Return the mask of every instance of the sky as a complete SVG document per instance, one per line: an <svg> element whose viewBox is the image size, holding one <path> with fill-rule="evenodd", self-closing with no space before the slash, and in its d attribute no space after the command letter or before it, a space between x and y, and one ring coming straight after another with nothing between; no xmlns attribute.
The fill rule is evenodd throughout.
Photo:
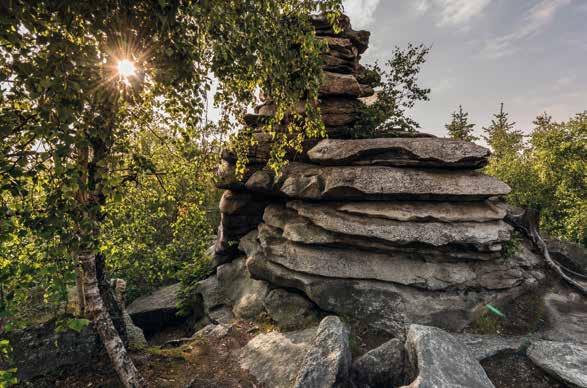
<svg viewBox="0 0 587 388"><path fill-rule="evenodd" d="M444 126L450 119L450 115L461 104L473 123L477 134L481 134L483 126L487 126L502 101L518 129L529 133L535 117L546 110L557 121L566 120L576 113L587 110L587 0L344 0L345 12L350 18L354 29L365 29L371 32L370 46L360 63L385 62L395 46L404 47L409 43L422 43L432 48L427 61L423 66L420 80L422 86L431 88L430 101L419 103L410 114L421 124L422 131L443 136L447 134Z"/></svg>

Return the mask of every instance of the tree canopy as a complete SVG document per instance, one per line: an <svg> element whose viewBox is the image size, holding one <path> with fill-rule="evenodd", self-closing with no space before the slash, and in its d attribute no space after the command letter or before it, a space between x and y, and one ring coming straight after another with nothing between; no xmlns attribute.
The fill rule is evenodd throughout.
<svg viewBox="0 0 587 388"><path fill-rule="evenodd" d="M445 125L445 127L449 133L449 136L454 139L469 141L475 141L479 139L473 134L473 130L475 126L475 124L469 122L468 117L468 113L463 111L462 107L463 106L459 105L459 110L452 113L452 119L450 123Z"/></svg>

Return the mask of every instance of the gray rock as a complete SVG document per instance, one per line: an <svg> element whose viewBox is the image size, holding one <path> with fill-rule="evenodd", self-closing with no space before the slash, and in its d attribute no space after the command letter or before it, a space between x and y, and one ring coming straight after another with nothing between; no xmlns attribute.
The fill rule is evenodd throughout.
<svg viewBox="0 0 587 388"><path fill-rule="evenodd" d="M528 357L539 367L549 374L573 386L582 387L587 387L587 346L585 345L550 341L534 341L527 350Z"/></svg>
<svg viewBox="0 0 587 388"><path fill-rule="evenodd" d="M449 222L481 222L503 220L506 214L505 210L497 206L492 202L488 201L478 202L463 202L459 203L451 202L427 202L421 201L417 202L401 201L389 202L391 201L380 201L372 202L354 202L328 205L327 203L323 206L328 206L336 209L337 211L365 217L371 217L382 218L400 221L407 221L428 222L432 221Z"/></svg>
<svg viewBox="0 0 587 388"><path fill-rule="evenodd" d="M226 337L229 333L233 325L220 323L218 324L210 324L201 329L194 334L192 338L198 337L207 338L221 338Z"/></svg>
<svg viewBox="0 0 587 388"><path fill-rule="evenodd" d="M575 243L568 241L560 240L552 238L545 239L549 252L553 258L576 272L581 272L587 275L587 248Z"/></svg>
<svg viewBox="0 0 587 388"><path fill-rule="evenodd" d="M416 325L411 325L408 331L405 347L408 355L409 362L409 375L415 379L408 387L412 388L444 388L448 387L461 388L495 388L479 363L470 353L467 348L452 335L438 328Z"/></svg>
<svg viewBox="0 0 587 388"><path fill-rule="evenodd" d="M341 140L333 139L324 139L308 152L311 161L322 165L369 165L402 166L436 167L445 168L466 168L473 169L482 167L487 164L490 153L488 149L467 141L441 138L425 138L421 139L399 138L376 138L372 139Z"/></svg>
<svg viewBox="0 0 587 388"><path fill-rule="evenodd" d="M529 340L528 338L519 336L509 337L489 335L461 334L453 334L458 340L466 346L473 357L479 362L503 352L515 352L522 351L527 344Z"/></svg>
<svg viewBox="0 0 587 388"><path fill-rule="evenodd" d="M293 162L286 167L281 178L278 183L279 192L291 198L318 200L373 200L396 199L421 200L479 200L494 196L506 195L511 191L510 187L495 178L472 171L421 170L410 168L403 168L379 166L339 166L321 167Z"/></svg>
<svg viewBox="0 0 587 388"><path fill-rule="evenodd" d="M401 385L404 379L404 346L401 340L396 338L389 341L361 356L352 363L352 381L358 388L369 387L393 387Z"/></svg>
<svg viewBox="0 0 587 388"><path fill-rule="evenodd" d="M17 367L17 376L20 381L28 381L40 377L45 377L61 373L68 368L79 370L92 367L99 358L105 356L104 351L99 338L91 326L87 326L79 333L72 331L56 333L55 328L55 322L50 322L41 325L4 334L1 338L7 338L13 350L10 355L13 362L10 367ZM7 369L10 365L3 365L0 359L0 369Z"/></svg>
<svg viewBox="0 0 587 388"><path fill-rule="evenodd" d="M561 289L547 293L543 298L545 307L546 327L544 335L547 339L562 341L577 342L587 344L587 299L583 296L569 289Z"/></svg>
<svg viewBox="0 0 587 388"><path fill-rule="evenodd" d="M233 311L235 316L240 318L251 319L257 318L265 312L263 303L268 291L268 287L266 282L252 279L249 272L245 266L245 260L241 258L217 268L217 275L219 287L223 291L227 305L233 306Z"/></svg>
<svg viewBox="0 0 587 388"><path fill-rule="evenodd" d="M276 228L271 228L260 225L259 242L265 255L269 260L293 271L331 278L361 279L378 280L430 290L480 288L491 289L507 289L523 283L531 275L527 273L517 260L496 260L480 262L429 262L405 257L402 253L379 253L351 248L302 244L288 240L282 237L292 238L287 234L288 224L282 236Z"/></svg>
<svg viewBox="0 0 587 388"><path fill-rule="evenodd" d="M320 388L342 387L347 383L352 359L349 342L349 334L348 330L340 319L335 316L328 316L322 320L318 328L312 343L315 346L309 350L304 357L302 365L296 379L294 386L296 388L305 388L309 387Z"/></svg>
<svg viewBox="0 0 587 388"><path fill-rule="evenodd" d="M373 94L373 89L366 85L360 85L354 75L350 74L342 74L326 71L323 72L324 76L323 82L319 90L320 95L325 96L336 96L359 97L366 97Z"/></svg>
<svg viewBox="0 0 587 388"><path fill-rule="evenodd" d="M323 277L294 271L268 260L262 251L258 250L247 258L247 266L252 275L256 278L265 280L274 285L289 288L295 288L305 293L320 309L349 317L352 321L367 325L374 330L380 330L394 336L403 336L406 325L410 323L417 323L441 327L453 331L460 331L470 323L473 318L473 312L481 305L502 300L508 300L526 291L538 282L534 279L528 279L521 285L510 289L490 291L474 289L463 291L448 290L441 292L424 290L402 285L380 281Z"/></svg>
<svg viewBox="0 0 587 388"><path fill-rule="evenodd" d="M291 388L295 381L297 375L304 359L305 354L313 347L311 343L316 331L315 328L297 332L282 333L276 332L270 332L265 334L261 334L252 339L238 354L239 363L242 368L249 371L260 383L269 387L282 388Z"/></svg>
<svg viewBox="0 0 587 388"><path fill-rule="evenodd" d="M177 315L178 311L179 292L181 285L177 283L172 285L161 288L148 295L140 297L134 301L127 307L127 311L135 325L141 328L147 337L159 331L165 327L176 325L186 320L186 318Z"/></svg>
<svg viewBox="0 0 587 388"><path fill-rule="evenodd" d="M477 250L494 251L493 247L510 240L512 227L500 220L483 222L457 221L448 223L431 221L427 222L398 221L387 218L377 217L366 217L338 210L326 204L316 204L299 201L291 201L287 203L287 207L296 211L298 215L308 219L311 223L331 232L355 236L361 236L384 241L397 245L407 245L411 243L419 243L437 247L451 244L477 248ZM279 212L278 208L273 205L264 212L264 219L267 223L267 212Z"/></svg>
<svg viewBox="0 0 587 388"><path fill-rule="evenodd" d="M265 297L264 304L265 308L269 315L277 324L281 328L285 330L293 330L307 327L317 322L318 318L318 314L313 303L303 296L299 294L290 292L284 289L274 289Z"/></svg>

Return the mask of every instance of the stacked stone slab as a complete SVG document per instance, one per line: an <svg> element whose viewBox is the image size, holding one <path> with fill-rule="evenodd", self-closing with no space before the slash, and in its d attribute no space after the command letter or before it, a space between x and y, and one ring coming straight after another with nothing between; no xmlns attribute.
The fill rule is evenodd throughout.
<svg viewBox="0 0 587 388"><path fill-rule="evenodd" d="M328 42L330 49L325 55L325 74L320 105L330 138L308 144L306 152L293 158L277 178L262 168L267 159L269 142L262 143L250 152L251 164L242 180L234 177L234 159L226 152L221 170L219 187L227 189L221 201L222 221L216 248L216 262L222 264L246 254L246 269L252 278L265 281L272 287L299 290L322 310L335 313L394 335L400 334L408 323L428 324L454 330L462 329L485 304L514 297L542 278L542 273L536 269L540 261L524 244L518 254L506 258L504 247L511 240L512 228L504 222L505 213L498 199L511 191L505 183L476 171L487 164L489 150L470 142L439 138L417 133L386 132L386 137L367 139L351 139L347 136L362 103L360 98L374 93L358 60L367 47L369 33L353 30L345 18L343 33L336 35L322 19L316 19L316 34ZM253 124L263 115L271 115L271 103L265 103L247 121Z"/></svg>

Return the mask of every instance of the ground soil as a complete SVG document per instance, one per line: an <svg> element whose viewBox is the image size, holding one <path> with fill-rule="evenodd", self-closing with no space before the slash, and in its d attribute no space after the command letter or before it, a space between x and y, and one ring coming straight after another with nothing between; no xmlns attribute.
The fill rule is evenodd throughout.
<svg viewBox="0 0 587 388"><path fill-rule="evenodd" d="M246 371L241 369L236 358L237 351L242 347L260 331L257 327L249 322L237 321L230 330L227 336L220 339L216 339L208 337L189 341L176 348L163 348L159 346L152 346L145 350L131 353L132 359L145 378L150 383L150 387L173 388L205 388L209 387L218 388L259 388L263 387ZM116 373L109 365L108 359L98 360L93 370L63 372L61 377L32 382L34 387L75 388L79 387L106 388L116 388L123 387L118 380ZM159 343L163 338L173 335L168 333L157 338Z"/></svg>
<svg viewBox="0 0 587 388"><path fill-rule="evenodd" d="M549 376L531 362L526 356L515 353L505 353L490 358L481 362L488 376L496 388L571 388Z"/></svg>

